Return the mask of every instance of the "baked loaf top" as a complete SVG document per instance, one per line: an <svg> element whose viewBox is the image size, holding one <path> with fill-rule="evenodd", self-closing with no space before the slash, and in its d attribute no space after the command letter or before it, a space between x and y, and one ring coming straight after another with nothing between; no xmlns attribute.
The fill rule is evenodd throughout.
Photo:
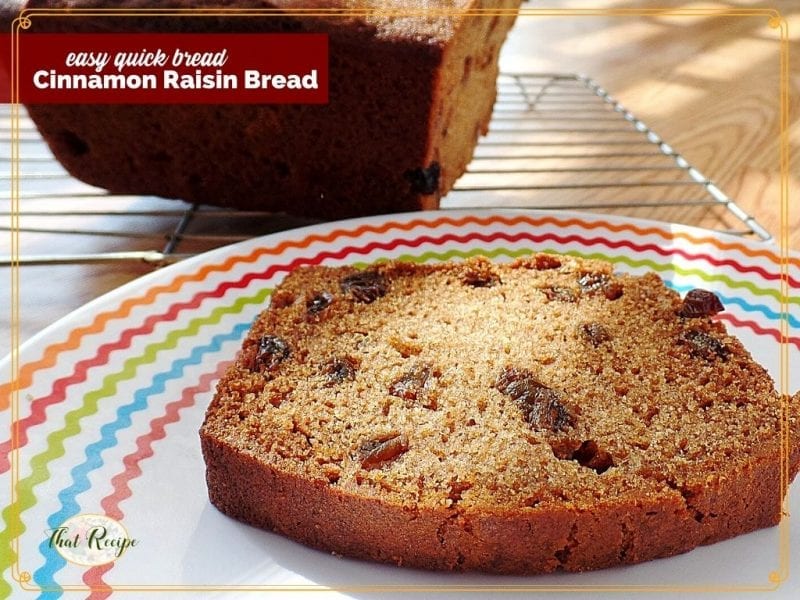
<svg viewBox="0 0 800 600"><path fill-rule="evenodd" d="M424 567L519 572L590 569L670 554L777 522L780 512L780 400L767 373L713 315L723 309L715 294L697 289L682 299L653 274L637 277L614 274L608 263L542 253L506 266L480 259L441 265L380 264L367 270L311 268L294 271L275 292L270 306L255 323L235 363L222 379L201 431L211 499L222 510L248 522L279 531L313 545L348 554ZM380 520L359 527L384 531L383 537L359 531L358 523L317 523L320 507L348 506L354 514L380 514ZM417 526L430 517L429 540L420 530L402 546L383 539L398 526L395 518ZM540 556L529 547L513 552L523 536L549 550ZM289 509L278 501L301 489ZM795 451L790 458L794 475L799 458ZM292 512L292 523L285 523L280 511Z"/></svg>
<svg viewBox="0 0 800 600"><path fill-rule="evenodd" d="M241 9L245 8L276 9L299 16L305 11L311 13L303 17L315 26L325 24L338 30L343 29L353 31L370 29L376 38L427 41L431 43L444 42L451 38L466 8L484 8L473 0L362 0L268 0L238 0L234 2L223 0L125 0L113 3L113 7L133 10L158 8L199 9ZM19 0L17 10L24 5L30 8L86 9L111 7L108 0ZM335 14L336 10L349 11L362 11L364 13L343 18ZM150 17L151 27L158 30L158 20ZM494 11L500 7L489 5Z"/></svg>

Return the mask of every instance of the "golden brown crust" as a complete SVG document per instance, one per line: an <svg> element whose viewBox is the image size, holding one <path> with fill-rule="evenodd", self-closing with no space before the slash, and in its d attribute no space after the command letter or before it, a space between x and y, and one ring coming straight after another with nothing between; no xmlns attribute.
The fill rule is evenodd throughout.
<svg viewBox="0 0 800 600"><path fill-rule="evenodd" d="M211 501L220 511L251 525L276 532L316 548L358 558L434 570L473 570L507 574L535 574L557 570L582 571L640 562L678 554L697 547L779 523L779 467L775 457L758 461L739 475L733 474L721 485L688 500L679 491L663 488L652 496L598 504L591 510L576 510L566 505L490 512L461 511L454 508L427 510L383 503L377 499L344 493L320 481L309 480L265 465L204 433L201 437L207 468L207 482Z"/></svg>
<svg viewBox="0 0 800 600"><path fill-rule="evenodd" d="M367 270L314 268L295 270L274 293L270 308L257 320L237 360L220 383L201 430L210 500L222 511L238 519L340 554L426 568L521 573L593 569L667 556L779 522L783 498L779 430L782 406L768 375L714 317L716 297L701 291L682 299L652 274L636 277L614 275L608 263L541 254L505 266L478 259L446 265L381 264ZM792 451L788 459L792 478L799 467L797 395L791 402Z"/></svg>

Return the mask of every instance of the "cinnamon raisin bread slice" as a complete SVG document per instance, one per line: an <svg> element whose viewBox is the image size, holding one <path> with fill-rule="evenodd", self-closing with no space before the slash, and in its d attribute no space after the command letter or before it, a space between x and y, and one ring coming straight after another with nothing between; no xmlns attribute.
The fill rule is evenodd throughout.
<svg viewBox="0 0 800 600"><path fill-rule="evenodd" d="M541 253L505 266L480 259L441 265L381 264L360 272L353 268L310 268L294 271L274 293L270 307L257 319L237 359L220 382L200 433L211 503L234 518L339 554L425 568L520 573L593 569L667 556L779 522L781 511L780 399L767 373L713 315L723 309L714 293L696 289L682 298L655 276L615 275L607 263ZM797 471L800 454L795 446L790 457L791 476ZM790 427L799 429L795 408Z"/></svg>

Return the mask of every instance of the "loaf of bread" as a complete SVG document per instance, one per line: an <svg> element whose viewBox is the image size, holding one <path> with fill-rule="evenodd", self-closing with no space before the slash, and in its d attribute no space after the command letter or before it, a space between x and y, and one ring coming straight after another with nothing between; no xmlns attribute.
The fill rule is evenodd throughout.
<svg viewBox="0 0 800 600"><path fill-rule="evenodd" d="M30 31L137 32L317 32L329 35L330 79L328 105L30 105L27 110L57 158L74 177L114 193L150 194L197 203L294 214L325 219L435 208L470 162L479 136L486 133L496 95L499 52L521 0L395 0L391 2L334 0L252 0L235 4L236 9L252 7L285 9L286 16L214 17L33 17ZM230 6L228 2L126 0L113 6L134 9L201 6L207 8ZM29 7L49 6L86 8L111 6L106 0L30 0ZM314 8L364 9L362 16L326 14L292 16L291 10ZM476 9L495 13L475 14ZM388 9L394 16L380 16Z"/></svg>
<svg viewBox="0 0 800 600"><path fill-rule="evenodd" d="M429 569L522 573L589 570L663 557L778 523L785 489L781 474L781 401L768 374L713 315L723 309L715 293L695 289L681 298L652 273L639 277L614 274L608 263L540 253L506 266L479 259L443 265L380 264L364 270L318 267L296 270L275 290L269 307L258 317L236 360L221 380L200 432L210 500L220 511L240 520L338 554ZM798 398L791 400L790 478L796 474L800 460Z"/></svg>

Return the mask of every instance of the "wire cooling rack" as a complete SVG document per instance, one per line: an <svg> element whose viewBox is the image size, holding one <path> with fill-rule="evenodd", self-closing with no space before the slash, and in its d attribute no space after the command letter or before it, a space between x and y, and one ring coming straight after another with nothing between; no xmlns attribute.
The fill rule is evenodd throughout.
<svg viewBox="0 0 800 600"><path fill-rule="evenodd" d="M658 207L659 218L771 241L770 234L702 173L589 77L570 74L502 74L498 83L498 97L489 133L481 140L467 172L442 202L443 209L506 207L585 210L646 218ZM140 260L158 267L219 246L310 222L280 214L229 210L152 197L112 195L74 180L60 167L28 118L22 117L19 129L20 264L76 264ZM11 149L7 143L0 151L0 212L4 223L11 223L10 174L2 174L2 163L10 167ZM12 111L6 105L0 114L0 135L10 140ZM9 256L0 256L0 265L9 265Z"/></svg>

